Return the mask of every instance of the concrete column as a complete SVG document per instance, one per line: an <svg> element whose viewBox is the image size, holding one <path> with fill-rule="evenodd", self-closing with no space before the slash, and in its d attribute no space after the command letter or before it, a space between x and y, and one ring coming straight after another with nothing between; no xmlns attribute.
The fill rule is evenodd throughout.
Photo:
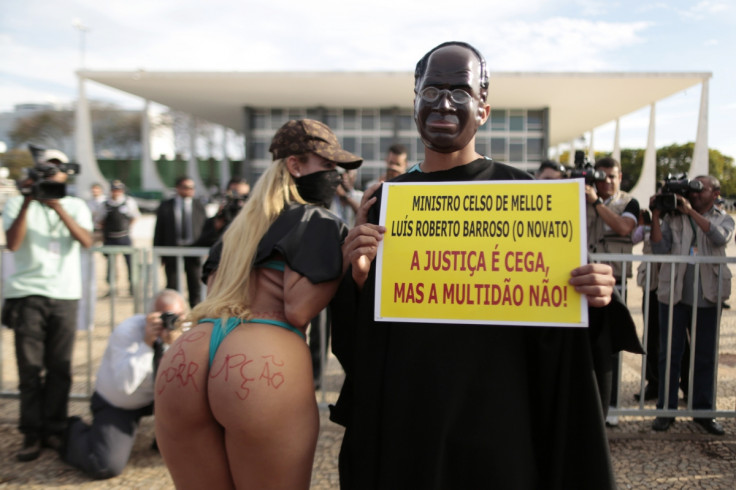
<svg viewBox="0 0 736 490"><path fill-rule="evenodd" d="M569 158L568 164L571 168L575 166L575 153L576 149L575 145L575 141L574 139L570 141Z"/></svg>
<svg viewBox="0 0 736 490"><path fill-rule="evenodd" d="M151 145L150 103L149 99L145 101L142 115L141 126L141 186L143 190L150 191L159 191L164 192L166 188L162 181L152 158Z"/></svg>
<svg viewBox="0 0 736 490"><path fill-rule="evenodd" d="M650 111L650 119L648 137L642 170L638 181L630 193L639 201L640 207L644 208L648 207L649 199L655 192L656 188L656 157L655 134L655 111L656 103L652 103Z"/></svg>
<svg viewBox="0 0 736 490"><path fill-rule="evenodd" d="M187 175L194 181L196 188L196 195L199 197L209 197L209 189L207 189L202 180L199 172L196 145L197 134L196 133L197 126L196 117L189 115L189 132L190 154L187 166Z"/></svg>
<svg viewBox="0 0 736 490"><path fill-rule="evenodd" d="M699 175L709 175L709 169L708 132L708 116L709 94L709 80L705 79L702 83L702 87L697 132L695 141L691 166L688 176L691 179Z"/></svg>
<svg viewBox="0 0 736 490"><path fill-rule="evenodd" d="M594 144L594 131L592 128L590 131L590 142L588 152L588 159L591 164L594 164L596 159L595 157Z"/></svg>
<svg viewBox="0 0 736 490"><path fill-rule="evenodd" d="M78 72L78 99L76 104L74 137L75 141L75 159L80 165L80 173L75 177L76 195L85 199L91 198L90 188L93 183L100 183L107 192L109 186L100 170L95 156L89 104L86 98L84 76Z"/></svg>
<svg viewBox="0 0 736 490"><path fill-rule="evenodd" d="M225 191L227 184L231 177L230 170L228 152L228 128L222 126L222 151L223 155L220 164L220 173L219 171L220 179L219 178L221 191Z"/></svg>
<svg viewBox="0 0 736 490"><path fill-rule="evenodd" d="M620 136L620 119L617 117L615 127L614 142L612 156L615 159L620 162L621 160Z"/></svg>

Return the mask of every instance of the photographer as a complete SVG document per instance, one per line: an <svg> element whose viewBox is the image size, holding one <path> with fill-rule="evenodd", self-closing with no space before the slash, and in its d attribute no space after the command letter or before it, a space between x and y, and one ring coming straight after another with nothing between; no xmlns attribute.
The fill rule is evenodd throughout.
<svg viewBox="0 0 736 490"><path fill-rule="evenodd" d="M58 449L67 423L68 401L72 381L71 360L77 324L78 302L82 295L80 247L91 247L93 225L90 210L82 199L65 195L65 184L70 173L76 172L76 168L68 164L68 158L61 151L32 148L36 164L18 184L22 194L8 200L3 213L3 222L8 250L13 251L15 271L4 283L3 293L5 300L2 312L2 323L15 331L15 349L18 368L20 397L20 430L24 435L22 447L16 454L18 461L30 461L39 457L42 446Z"/></svg>
<svg viewBox="0 0 736 490"><path fill-rule="evenodd" d="M176 319L187 311L187 305L182 295L176 291L166 289L155 296L149 315L139 314L124 321L117 326L111 336L97 373L95 389L89 404L94 418L91 427L76 416L70 419L66 449L61 456L64 461L80 469L95 479L105 479L119 475L127 464L141 416L153 415L154 383L154 358L155 346L159 343L170 345L181 334Z"/></svg>
<svg viewBox="0 0 736 490"><path fill-rule="evenodd" d="M660 327L659 358L659 384L657 408L662 409L665 404L665 398L670 293L673 294L670 368L668 409L677 409L679 383L681 375L681 364L687 338L691 335L691 320L696 307L696 335L692 340L695 344L693 369L692 406L694 410L713 410L713 404L717 333L720 320L718 302L728 299L731 289L731 272L727 266L720 268L718 264L701 263L697 269L693 263L662 263L659 274L658 290ZM734 233L734 219L714 205L720 194L720 182L712 176L699 176L684 186L686 197L679 192L667 194L667 183L661 193L651 198L652 216L651 243L653 253L661 254L725 257L727 245ZM723 427L713 418L694 418L695 422L711 434L724 435ZM652 425L654 431L666 431L674 421L674 417L656 417ZM664 212L662 204L676 198L676 210ZM674 267L674 284L670 279ZM699 271L699 277L695 277L695 270Z"/></svg>
<svg viewBox="0 0 736 490"><path fill-rule="evenodd" d="M596 177L593 184L586 183L585 191L587 206L587 222L588 250L592 253L612 253L631 254L633 246L632 234L638 224L640 210L638 201L626 192L620 190L620 185L623 177L620 163L613 158L608 157L597 160L594 166L594 172L601 172L600 178ZM611 366L601 366L601 371L611 373L610 400L603 400L606 415L609 407L617 406L619 354L613 354L610 359ZM607 263L612 267L618 291L622 293L623 274L621 262ZM618 425L618 418L614 416L607 416L606 425L613 426ZM630 266L625 278L633 276ZM608 392L607 388L603 386L603 393Z"/></svg>
<svg viewBox="0 0 736 490"><path fill-rule="evenodd" d="M248 197L250 190L250 186L246 179L238 177L232 177L228 183L225 194L225 198L221 203L217 212L213 217L209 218L205 221L198 239L190 245L197 247L212 247L222 235L243 206Z"/></svg>

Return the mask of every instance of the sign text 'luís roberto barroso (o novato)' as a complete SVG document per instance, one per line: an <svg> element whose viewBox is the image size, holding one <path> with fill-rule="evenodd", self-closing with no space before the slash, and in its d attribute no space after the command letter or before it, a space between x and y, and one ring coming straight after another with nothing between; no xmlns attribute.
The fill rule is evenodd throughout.
<svg viewBox="0 0 736 490"><path fill-rule="evenodd" d="M571 270L587 262L584 184L578 179L555 181L507 181L415 184L411 183L386 183L383 188L380 222L387 229L378 250L377 263L375 317L377 321L392 321L532 326L587 326L587 301L568 284Z"/></svg>

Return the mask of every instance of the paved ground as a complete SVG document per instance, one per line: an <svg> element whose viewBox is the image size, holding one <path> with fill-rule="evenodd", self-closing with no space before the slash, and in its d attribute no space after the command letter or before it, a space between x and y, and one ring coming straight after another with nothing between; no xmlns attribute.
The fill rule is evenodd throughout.
<svg viewBox="0 0 736 490"><path fill-rule="evenodd" d="M623 417L618 427L609 429L610 446L619 488L689 489L693 488L736 489L736 418L721 418L727 433L724 437L711 436L687 419L679 419L666 434L650 431L651 417ZM144 419L129 465L119 477L104 481L91 481L76 470L63 464L53 452L46 450L37 461L26 463L15 462L14 453L21 443L21 436L17 431L18 403L15 399L0 398L0 489L43 489L47 488L72 489L163 489L174 488L160 457L151 447L153 436L153 418ZM719 368L718 409L734 411L736 406L736 311L725 309L721 332L721 358ZM343 430L329 421L325 408L321 413L321 430L312 479L312 489L322 490L338 488L337 459ZM89 347L96 365L104 349L110 330L110 305L108 299L97 299L95 328L88 343L87 332L80 332L75 348L74 393L84 393L86 389L86 357ZM2 358L0 377L2 390L16 390L17 381L11 331L4 328L0 337ZM624 355L621 398L623 407L634 407L633 393L637 392L641 361L638 356ZM317 398L321 405L334 401L342 381L342 373L335 359L331 358L326 375L324 399L319 392ZM116 322L132 313L132 300L128 295L116 298L115 311ZM71 401L70 413L89 418L87 401ZM641 319L641 306L634 297L639 296L637 288L630 306L635 319ZM107 289L99 274L104 264L101 257L97 262L99 292L104 293ZM733 256L736 250L730 250L728 255ZM119 290L126 291L122 283Z"/></svg>

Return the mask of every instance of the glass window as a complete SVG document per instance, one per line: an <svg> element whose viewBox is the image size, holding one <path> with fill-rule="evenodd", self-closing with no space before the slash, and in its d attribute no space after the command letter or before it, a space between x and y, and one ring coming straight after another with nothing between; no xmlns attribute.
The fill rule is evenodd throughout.
<svg viewBox="0 0 736 490"><path fill-rule="evenodd" d="M258 113L254 111L251 117L251 121L252 129L266 129L266 117L264 113L259 111Z"/></svg>
<svg viewBox="0 0 736 490"><path fill-rule="evenodd" d="M391 137L381 137L380 140L380 157L382 158L388 154L389 147L395 143L395 140Z"/></svg>
<svg viewBox="0 0 736 490"><path fill-rule="evenodd" d="M321 120L322 111L320 109L314 108L310 108L312 109L307 109L306 113L306 117L310 119L319 120ZM291 113L290 119L299 119L298 117L294 117L293 115L295 113Z"/></svg>
<svg viewBox="0 0 736 490"><path fill-rule="evenodd" d="M345 109L343 113L343 128L347 130L352 130L357 129L357 111L354 109Z"/></svg>
<svg viewBox="0 0 736 490"><path fill-rule="evenodd" d="M398 130L414 130L414 123L413 116L409 114L403 114L398 116Z"/></svg>
<svg viewBox="0 0 736 490"><path fill-rule="evenodd" d="M374 138L364 138L361 145L361 149L360 156L365 160L377 160L376 153L376 147Z"/></svg>
<svg viewBox="0 0 736 490"><path fill-rule="evenodd" d="M380 109L380 129L383 130L394 131L394 109Z"/></svg>
<svg viewBox="0 0 736 490"><path fill-rule="evenodd" d="M375 129L376 123L376 118L374 114L368 114L364 113L362 116L362 120L361 129L366 130L371 130Z"/></svg>
<svg viewBox="0 0 736 490"><path fill-rule="evenodd" d="M509 127L510 131L524 131L524 116L521 114L511 114L509 121Z"/></svg>
<svg viewBox="0 0 736 490"><path fill-rule="evenodd" d="M357 138L353 137L344 137L342 143L342 147L347 151L352 153L356 153L357 151Z"/></svg>
<svg viewBox="0 0 736 490"><path fill-rule="evenodd" d="M476 152L480 153L481 155L488 156L490 155L490 140L486 138L476 138L475 143L476 148Z"/></svg>
<svg viewBox="0 0 736 490"><path fill-rule="evenodd" d="M510 142L509 147L509 161L514 162L524 162L524 141L515 139Z"/></svg>
<svg viewBox="0 0 736 490"><path fill-rule="evenodd" d="M268 145L263 141L255 141L252 146L253 155L249 158L254 159L268 159Z"/></svg>
<svg viewBox="0 0 736 490"><path fill-rule="evenodd" d="M416 153L413 149L413 142L414 142L413 138L403 137L405 138L399 138L397 142L407 148L407 159L408 163L407 168L411 166L412 162L416 160Z"/></svg>
<svg viewBox="0 0 736 490"><path fill-rule="evenodd" d="M527 138L527 161L541 161L543 153L543 138Z"/></svg>
<svg viewBox="0 0 736 490"><path fill-rule="evenodd" d="M338 116L333 112L330 113L325 115L324 122L329 127L334 130L338 129Z"/></svg>
<svg viewBox="0 0 736 490"><path fill-rule="evenodd" d="M423 141L419 138L416 138L416 156L413 160L418 162L424 160L425 148Z"/></svg>
<svg viewBox="0 0 736 490"><path fill-rule="evenodd" d="M506 130L506 110L491 110L491 130Z"/></svg>
<svg viewBox="0 0 736 490"><path fill-rule="evenodd" d="M542 129L543 125L543 110L529 110L527 113L527 128L530 130L538 130Z"/></svg>
<svg viewBox="0 0 736 490"><path fill-rule="evenodd" d="M507 142L505 138L491 138L491 158L495 159L504 160L506 159L506 146Z"/></svg>
<svg viewBox="0 0 736 490"><path fill-rule="evenodd" d="M287 121L285 113L286 112L282 109L275 108L271 110L271 129L277 129L281 127Z"/></svg>

